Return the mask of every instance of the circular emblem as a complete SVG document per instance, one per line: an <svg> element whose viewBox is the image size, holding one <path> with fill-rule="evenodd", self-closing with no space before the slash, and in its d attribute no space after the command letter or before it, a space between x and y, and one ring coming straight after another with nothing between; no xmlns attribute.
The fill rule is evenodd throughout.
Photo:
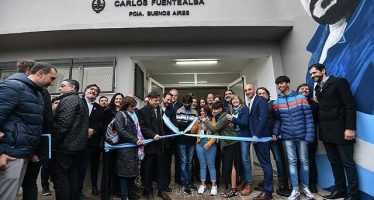
<svg viewBox="0 0 374 200"><path fill-rule="evenodd" d="M92 3L92 8L96 13L100 13L105 7L105 0L93 0Z"/></svg>

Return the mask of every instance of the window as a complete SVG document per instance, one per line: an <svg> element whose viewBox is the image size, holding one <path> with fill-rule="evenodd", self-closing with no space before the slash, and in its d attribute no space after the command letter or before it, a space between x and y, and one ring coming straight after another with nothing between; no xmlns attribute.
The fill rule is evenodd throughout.
<svg viewBox="0 0 374 200"><path fill-rule="evenodd" d="M51 94L57 94L59 86L64 79L73 79L77 80L80 84L80 92L82 92L87 85L95 83L101 88L101 92L108 93L114 92L115 84L115 77L116 57L98 57L96 58L77 58L55 59L50 59L36 60L39 61L48 62L58 69L58 73L57 78L55 84L49 87L48 89ZM8 62L4 63L0 63L0 70L1 80L7 77L16 72L15 67L16 62Z"/></svg>

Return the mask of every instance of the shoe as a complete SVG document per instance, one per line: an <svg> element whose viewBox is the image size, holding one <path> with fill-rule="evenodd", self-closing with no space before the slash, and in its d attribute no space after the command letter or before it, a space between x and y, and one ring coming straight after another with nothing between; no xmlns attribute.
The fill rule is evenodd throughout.
<svg viewBox="0 0 374 200"><path fill-rule="evenodd" d="M323 198L328 199L332 199L345 198L346 196L347 195L343 192L340 192L336 190L334 190L331 194L327 195L324 195Z"/></svg>
<svg viewBox="0 0 374 200"><path fill-rule="evenodd" d="M200 185L198 189L198 194L203 194L205 192L206 188L206 186L204 185Z"/></svg>
<svg viewBox="0 0 374 200"><path fill-rule="evenodd" d="M299 191L295 190L292 190L291 195L286 199L289 200L300 200L300 195Z"/></svg>
<svg viewBox="0 0 374 200"><path fill-rule="evenodd" d="M189 186L185 186L187 187L183 187L182 190L184 193L185 194L189 194L190 196L191 192L191 188L190 190Z"/></svg>
<svg viewBox="0 0 374 200"><path fill-rule="evenodd" d="M169 187L168 186L165 190L165 192L172 192L172 189Z"/></svg>
<svg viewBox="0 0 374 200"><path fill-rule="evenodd" d="M266 193L267 192L262 192L257 196L252 199L255 200L269 200L273 198L272 194Z"/></svg>
<svg viewBox="0 0 374 200"><path fill-rule="evenodd" d="M95 196L98 196L99 195L99 191L98 191L97 187L92 187L91 194Z"/></svg>
<svg viewBox="0 0 374 200"><path fill-rule="evenodd" d="M158 197L159 197L163 200L171 200L171 199L167 194L166 192L158 192Z"/></svg>
<svg viewBox="0 0 374 200"><path fill-rule="evenodd" d="M46 188L42 188L42 195L45 196L50 196L51 194L49 187L44 187Z"/></svg>
<svg viewBox="0 0 374 200"><path fill-rule="evenodd" d="M256 186L255 185L254 189L259 191L263 191L263 184L265 183L261 182Z"/></svg>
<svg viewBox="0 0 374 200"><path fill-rule="evenodd" d="M307 199L312 200L316 199L315 198L315 197L311 191L310 191L308 187L303 187L302 190L304 194L307 198Z"/></svg>
<svg viewBox="0 0 374 200"><path fill-rule="evenodd" d="M309 188L312 193L318 193L318 189L317 189L316 185L309 185Z"/></svg>
<svg viewBox="0 0 374 200"><path fill-rule="evenodd" d="M213 185L215 186L212 186L210 194L212 196L216 196L218 192L218 190L217 185Z"/></svg>
<svg viewBox="0 0 374 200"><path fill-rule="evenodd" d="M238 195L238 194L235 188L229 188L229 190L228 188L223 196L225 198L230 198Z"/></svg>
<svg viewBox="0 0 374 200"><path fill-rule="evenodd" d="M189 187L191 191L197 191L197 187L195 185L191 184Z"/></svg>
<svg viewBox="0 0 374 200"><path fill-rule="evenodd" d="M241 191L245 188L246 184L243 182L242 182L236 187L236 191Z"/></svg>
<svg viewBox="0 0 374 200"><path fill-rule="evenodd" d="M251 194L253 192L253 188L252 190L251 185L248 184L247 183L241 192L242 197L243 196L247 196Z"/></svg>

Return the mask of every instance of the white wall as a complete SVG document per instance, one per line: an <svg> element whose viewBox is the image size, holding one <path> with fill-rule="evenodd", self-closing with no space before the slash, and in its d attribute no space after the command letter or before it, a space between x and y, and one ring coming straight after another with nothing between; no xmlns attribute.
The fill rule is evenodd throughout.
<svg viewBox="0 0 374 200"><path fill-rule="evenodd" d="M264 87L268 89L270 93L271 99L276 99L276 88L274 83L275 79L274 72L274 67L275 67L273 63L272 56L265 56L267 57L262 57L256 58L248 64L248 65L241 73L241 74L246 76L246 82L254 84L257 87Z"/></svg>
<svg viewBox="0 0 374 200"><path fill-rule="evenodd" d="M306 47L314 33L317 28L317 24L308 14L301 4L300 0L278 0L274 1L275 15L285 19L291 19L294 25L290 32L280 41L280 52L284 74L290 77L291 81L291 88L294 89L300 84L305 82L308 64L311 54L307 52ZM293 12L289 12L290 9Z"/></svg>
<svg viewBox="0 0 374 200"><path fill-rule="evenodd" d="M0 34L8 33L27 32L55 30L91 29L110 28L158 27L187 26L220 26L224 25L233 26L237 25L254 26L278 25L282 23L282 19L274 15L274 0L204 0L205 5L191 6L150 6L152 0L148 0L148 6L124 7L114 7L115 0L107 0L104 10L100 13L94 12L91 7L92 0L76 1L78 0L36 0L32 1L28 0L2 0L0 10ZM159 11L162 10L189 10L189 16L149 16L137 17L129 16L129 11L142 11L144 15L148 11Z"/></svg>

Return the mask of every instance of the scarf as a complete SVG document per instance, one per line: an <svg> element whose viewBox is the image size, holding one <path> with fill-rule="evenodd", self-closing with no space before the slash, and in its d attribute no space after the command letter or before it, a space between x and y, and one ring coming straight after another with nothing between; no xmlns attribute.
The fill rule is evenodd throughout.
<svg viewBox="0 0 374 200"><path fill-rule="evenodd" d="M137 133L137 138L140 140L144 140L144 138L141 132L140 126L139 123L137 116L135 112L134 113L130 112L127 112L130 117L133 121L135 125L136 135ZM138 147L138 156L140 160L143 160L144 158L144 145L142 145Z"/></svg>

